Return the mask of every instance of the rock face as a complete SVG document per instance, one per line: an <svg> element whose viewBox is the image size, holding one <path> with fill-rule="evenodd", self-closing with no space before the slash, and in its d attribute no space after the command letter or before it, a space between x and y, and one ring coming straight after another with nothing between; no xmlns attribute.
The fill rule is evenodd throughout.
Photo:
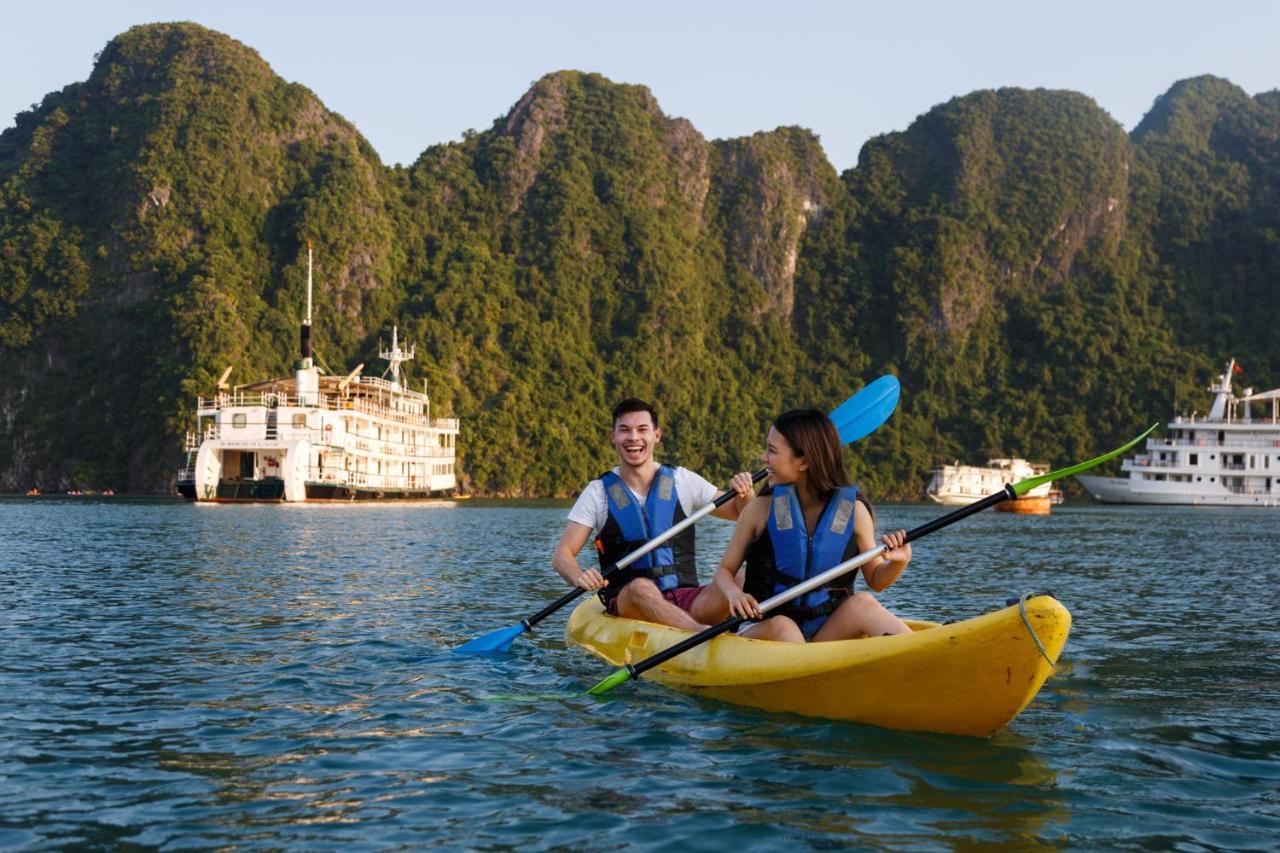
<svg viewBox="0 0 1280 853"><path fill-rule="evenodd" d="M974 93L936 108L903 132L870 141L856 171L848 176L850 188L864 210L867 227L858 237L874 251L881 251L887 275L900 281L903 292L924 288L927 307L907 331L911 340L948 347L962 345L970 329L1012 291L1052 288L1070 275L1077 256L1089 244L1114 255L1124 228L1131 151L1123 130L1090 100L1074 93L1007 89ZM918 261L928 258L929 270L918 269Z"/></svg>
<svg viewBox="0 0 1280 853"><path fill-rule="evenodd" d="M1186 340L1218 340L1215 361L1249 350L1272 364L1262 381L1272 381L1278 370L1271 343L1280 313L1280 279L1276 267L1276 234L1280 216L1280 92L1273 91L1252 97L1224 79L1206 76L1180 81L1163 94L1133 133L1138 184L1134 194L1143 241L1150 247L1151 262L1169 271L1175 283L1166 307Z"/></svg>
<svg viewBox="0 0 1280 853"><path fill-rule="evenodd" d="M758 454L759 426L793 405L834 406L872 376L894 371L910 390L890 427L851 462L858 483L879 496L910 496L936 458L982 453L1078 459L1152 410L1167 411L1171 374L1206 372L1225 328L1258 371L1280 376L1275 330L1274 234L1280 218L1280 94L1249 96L1215 77L1180 82L1161 98L1131 139L1092 101L1078 93L1005 89L960 96L865 146L857 166L838 177L811 132L796 127L708 142L688 120L665 115L648 89L573 70L546 75L487 130L427 149L411 168L385 168L360 134L303 87L281 81L251 48L193 24L135 27L106 45L89 79L52 94L0 135L0 490L78 486L166 492L196 395L208 392L228 363L242 382L289 371L304 297L306 240L316 253L315 351L333 373L370 361L393 322L420 347L413 380L430 388L436 409L463 416L462 481L471 490L495 494L567 494L613 462L602 436L612 402L632 394L658 401L665 457L722 476Z"/></svg>
<svg viewBox="0 0 1280 853"><path fill-rule="evenodd" d="M744 266L763 288L766 296L755 312L756 319L765 311L789 321L795 303L794 282L801 241L808 226L820 218L832 199L843 193L834 171L825 158L815 136L800 128L783 128L770 133L758 133L748 138L718 142L717 147L726 189L721 213L727 224L732 259Z"/></svg>

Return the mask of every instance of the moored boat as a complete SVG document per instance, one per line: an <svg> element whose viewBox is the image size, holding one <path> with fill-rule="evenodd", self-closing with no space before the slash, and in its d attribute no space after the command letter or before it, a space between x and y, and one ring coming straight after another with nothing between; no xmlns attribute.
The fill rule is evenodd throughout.
<svg viewBox="0 0 1280 853"><path fill-rule="evenodd" d="M1029 462L1020 458L991 458L986 467L963 465L957 462L934 469L926 494L933 502L950 506L961 506L971 504L1003 489L1006 485L1046 473L1049 469L1047 465ZM1051 483L1045 483L1016 499L997 505L996 510L1023 514L1049 514L1051 505Z"/></svg>
<svg viewBox="0 0 1280 853"><path fill-rule="evenodd" d="M401 366L415 357L413 347L403 348L394 327L389 350L380 347L380 356L389 362L386 378L362 376L363 364L344 377L325 375L313 361L311 342L311 261L309 244L307 310L301 329L301 354L294 376L235 386L228 385L229 366L211 397L197 398L197 431L187 434L187 462L177 479L177 491L189 500L222 502L333 501L420 499L449 494L456 486L456 439L460 429L458 419L432 417L430 397L402 381Z"/></svg>
<svg viewBox="0 0 1280 853"><path fill-rule="evenodd" d="M722 635L648 671L644 677L684 692L769 711L860 722L895 729L928 731L984 737L1008 724L1033 699L1052 671L1069 633L1071 618L1066 608L1050 596L1035 596L1013 606L948 625L907 619L911 634L832 642L793 644ZM689 631L607 615L594 597L575 608L566 628L566 638L616 666L639 662L690 636Z"/></svg>
<svg viewBox="0 0 1280 853"><path fill-rule="evenodd" d="M1208 414L1177 415L1167 426L1168 436L1147 439L1145 450L1122 463L1123 477L1076 475L1077 479L1097 502L1109 503L1226 506L1280 507L1280 388L1258 393L1247 387L1238 398L1232 390L1233 375L1243 371L1233 357L1208 390L1214 395Z"/></svg>

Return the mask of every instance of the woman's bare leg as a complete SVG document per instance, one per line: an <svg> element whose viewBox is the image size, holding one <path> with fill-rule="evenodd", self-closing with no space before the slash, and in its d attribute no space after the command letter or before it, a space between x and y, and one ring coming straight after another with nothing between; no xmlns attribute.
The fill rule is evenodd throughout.
<svg viewBox="0 0 1280 853"><path fill-rule="evenodd" d="M881 605L870 592L860 592L843 602L813 637L816 642L908 633L912 630L901 620Z"/></svg>
<svg viewBox="0 0 1280 853"><path fill-rule="evenodd" d="M803 643L805 638L798 625L790 618L786 616L774 616L752 626L743 632L742 636L753 639L762 639L782 642Z"/></svg>

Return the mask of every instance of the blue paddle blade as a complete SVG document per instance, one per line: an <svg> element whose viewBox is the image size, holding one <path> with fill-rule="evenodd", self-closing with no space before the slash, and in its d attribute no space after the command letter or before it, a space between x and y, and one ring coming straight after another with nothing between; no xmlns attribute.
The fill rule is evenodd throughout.
<svg viewBox="0 0 1280 853"><path fill-rule="evenodd" d="M836 409L830 416L838 431L842 443L851 443L868 435L888 420L896 408L900 393L900 384L897 378L891 375L885 375L872 382Z"/></svg>
<svg viewBox="0 0 1280 853"><path fill-rule="evenodd" d="M515 639L525 632L525 627L522 622L512 626L498 630L472 640L458 647L453 651L463 654L487 654L504 653L510 649Z"/></svg>

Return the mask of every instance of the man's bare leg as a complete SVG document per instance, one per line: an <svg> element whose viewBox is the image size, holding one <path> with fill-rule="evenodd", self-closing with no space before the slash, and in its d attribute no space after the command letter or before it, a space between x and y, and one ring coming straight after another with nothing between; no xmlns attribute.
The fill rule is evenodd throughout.
<svg viewBox="0 0 1280 853"><path fill-rule="evenodd" d="M617 611L620 616L652 622L693 631L699 631L708 626L693 619L691 615L664 598L655 583L646 578L640 578L627 584L617 597Z"/></svg>

